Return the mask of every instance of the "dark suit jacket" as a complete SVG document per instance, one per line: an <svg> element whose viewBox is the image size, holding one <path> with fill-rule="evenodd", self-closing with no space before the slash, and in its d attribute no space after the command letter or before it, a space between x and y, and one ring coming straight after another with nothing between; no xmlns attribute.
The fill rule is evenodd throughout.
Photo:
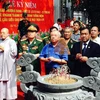
<svg viewBox="0 0 100 100"><path fill-rule="evenodd" d="M87 62L80 62L80 61L75 59L77 53L81 53L82 51L82 49L81 42L78 42L74 44L72 49L71 50L71 54L69 58L69 60L73 60L74 62L74 67L73 65L74 69L72 73L73 74L78 75L84 77L85 76L89 76L90 74L90 72L91 68L85 63ZM87 56L88 58L93 57L100 57L100 45L96 43L95 43L90 40L88 45L87 46L86 52L85 52L84 56Z"/></svg>

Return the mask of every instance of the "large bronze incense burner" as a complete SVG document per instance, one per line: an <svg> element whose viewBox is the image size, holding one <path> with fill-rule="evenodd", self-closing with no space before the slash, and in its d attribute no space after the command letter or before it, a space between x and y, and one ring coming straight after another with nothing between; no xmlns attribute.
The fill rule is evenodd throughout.
<svg viewBox="0 0 100 100"><path fill-rule="evenodd" d="M49 92L64 92L73 91L80 88L83 84L82 78L78 76L72 75L70 75L70 78L72 79L64 79L62 80L67 82L66 83L66 84L62 82L58 84L58 83L53 83L53 84L48 81L48 79L49 79L53 76L51 75L44 75L46 76L39 77L37 80L38 84L37 85L39 88L39 90ZM59 82L63 79L58 79L57 78L57 82L59 80ZM71 83L68 82L71 80Z"/></svg>
<svg viewBox="0 0 100 100"><path fill-rule="evenodd" d="M78 76L74 75L70 75L68 71L68 66L64 65L62 66L60 67L62 68L55 69L48 75L47 75L40 77L37 78L37 84L38 82L37 86L39 87L39 90L50 92L65 92L72 91L81 87L83 84L82 78Z"/></svg>
<svg viewBox="0 0 100 100"><path fill-rule="evenodd" d="M81 88L83 85L83 78L79 76L75 75L70 75L68 69L69 68L65 65L60 68L56 70L54 70L48 75L40 76L40 74L38 72L34 71L34 66L30 65L32 64L30 63L36 59L34 55L29 54L25 54L17 60L17 64L20 65L21 68L25 68L23 72L18 76L18 78L21 83L20 85L23 92L25 92L25 94L28 99L24 98L27 100L93 100L94 96L90 93L81 89ZM27 85L28 83L28 87ZM31 92L31 96L30 94Z"/></svg>

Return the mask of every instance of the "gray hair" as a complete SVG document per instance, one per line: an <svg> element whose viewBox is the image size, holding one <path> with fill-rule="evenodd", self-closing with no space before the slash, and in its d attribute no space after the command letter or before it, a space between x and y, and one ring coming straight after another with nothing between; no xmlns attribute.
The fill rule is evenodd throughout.
<svg viewBox="0 0 100 100"><path fill-rule="evenodd" d="M66 29L70 29L71 33L73 33L73 29L71 27L67 27L63 30L65 31Z"/></svg>
<svg viewBox="0 0 100 100"><path fill-rule="evenodd" d="M53 33L55 33L60 37L61 37L61 33L57 30L58 31L53 31L49 34Z"/></svg>

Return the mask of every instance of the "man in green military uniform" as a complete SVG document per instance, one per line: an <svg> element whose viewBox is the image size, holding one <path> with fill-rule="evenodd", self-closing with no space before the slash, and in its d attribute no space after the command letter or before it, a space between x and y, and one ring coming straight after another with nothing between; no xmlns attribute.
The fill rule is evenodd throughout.
<svg viewBox="0 0 100 100"><path fill-rule="evenodd" d="M41 33L41 36L40 37L42 38L44 46L45 45L47 44L50 43L50 33L48 32L44 32L46 33Z"/></svg>
<svg viewBox="0 0 100 100"><path fill-rule="evenodd" d="M75 62L71 61L71 57L70 54L71 56L70 52L73 46L73 45L76 41L71 38L73 30L71 29L73 28L67 27L64 29L64 38L66 43L66 47L67 46L69 50L67 51L69 51L68 54L68 62L67 63L70 69L71 73L73 73L73 72L74 68L73 70L74 63Z"/></svg>
<svg viewBox="0 0 100 100"><path fill-rule="evenodd" d="M19 53L19 57L20 56L26 53L30 53L34 54L37 58L34 62L33 60L33 63L32 63L34 67L34 70L40 73L40 63L39 58L38 58L41 51L44 45L43 44L41 39L37 39L36 37L38 30L39 32L39 27L35 24L30 23L27 29L27 38L25 39L21 39L18 52Z"/></svg>

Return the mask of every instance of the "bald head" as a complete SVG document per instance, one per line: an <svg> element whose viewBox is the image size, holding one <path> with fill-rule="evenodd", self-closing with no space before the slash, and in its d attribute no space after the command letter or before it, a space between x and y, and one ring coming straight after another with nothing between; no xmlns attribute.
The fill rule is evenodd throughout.
<svg viewBox="0 0 100 100"><path fill-rule="evenodd" d="M7 28L2 28L1 31L0 35L1 33L1 38L4 39L6 39L9 35L9 30Z"/></svg>

